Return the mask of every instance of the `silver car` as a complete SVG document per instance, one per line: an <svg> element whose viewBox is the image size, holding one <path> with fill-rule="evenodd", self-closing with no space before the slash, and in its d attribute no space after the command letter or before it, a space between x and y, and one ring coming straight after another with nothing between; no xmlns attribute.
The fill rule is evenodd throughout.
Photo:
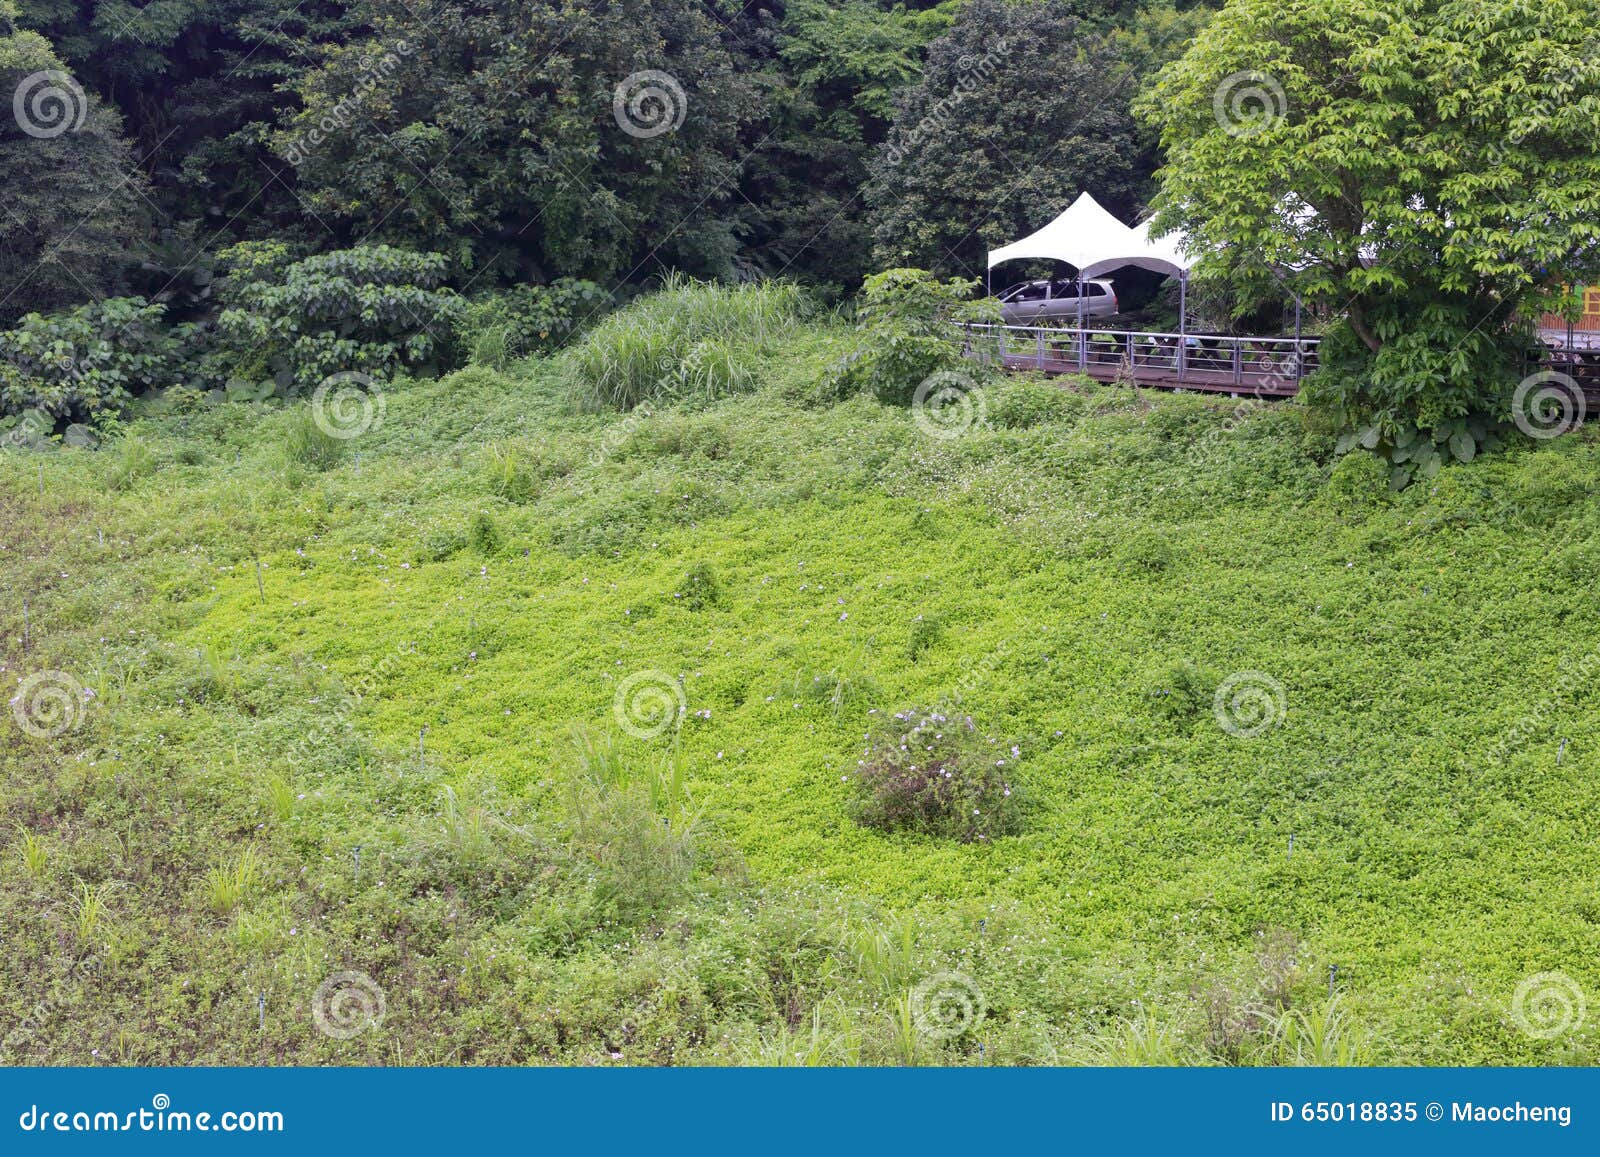
<svg viewBox="0 0 1600 1157"><path fill-rule="evenodd" d="M999 294L1005 324L1033 325L1072 325L1079 317L1078 283L1070 279L1028 281L1012 286ZM1114 289L1110 280L1096 279L1083 282L1082 316L1086 318L1103 317L1117 313L1119 308Z"/></svg>

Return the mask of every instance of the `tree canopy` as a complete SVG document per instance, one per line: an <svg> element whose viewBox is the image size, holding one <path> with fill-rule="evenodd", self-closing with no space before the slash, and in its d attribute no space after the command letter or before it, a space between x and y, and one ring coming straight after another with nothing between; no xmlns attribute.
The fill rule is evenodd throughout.
<svg viewBox="0 0 1600 1157"><path fill-rule="evenodd" d="M1202 273L1225 282L1242 303L1280 287L1339 316L1311 394L1327 403L1365 444L1387 449L1403 469L1437 470L1440 445L1465 458L1491 438L1493 419L1504 418L1529 340L1526 319L1548 295L1600 274L1600 58L1595 49L1593 4L1564 0L1534 5L1509 0L1233 0L1159 78L1140 103L1141 112L1159 128L1166 156L1157 203L1162 224L1183 229L1206 258ZM1404 451L1426 434L1413 456Z"/></svg>

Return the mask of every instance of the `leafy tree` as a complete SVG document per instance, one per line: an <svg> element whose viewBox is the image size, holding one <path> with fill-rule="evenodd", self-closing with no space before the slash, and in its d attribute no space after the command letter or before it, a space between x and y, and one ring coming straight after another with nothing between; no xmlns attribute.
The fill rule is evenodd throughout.
<svg viewBox="0 0 1600 1157"><path fill-rule="evenodd" d="M278 116L299 105L290 85L318 62L320 46L350 36L343 0L161 0L140 5L124 0L20 0L20 23L49 37L85 87L119 109L152 183L154 201L168 220L205 222L199 241L220 230L225 237L294 227L300 220L291 173L269 153L266 136ZM193 256L198 244L178 243L172 265L179 266Z"/></svg>
<svg viewBox="0 0 1600 1157"><path fill-rule="evenodd" d="M736 174L733 143L741 95L712 19L692 0L625 0L599 5L572 0L534 5L501 0L364 0L357 11L373 31L370 38L328 51L326 63L296 84L306 106L276 139L281 155L297 159L307 208L344 233L446 252L460 269L478 269L493 261L502 273L540 282L561 275L607 280L659 261L722 273L734 249L729 223L719 212ZM382 62L382 76L366 75L362 60Z"/></svg>
<svg viewBox="0 0 1600 1157"><path fill-rule="evenodd" d="M1018 3L1005 0L968 0L949 32L930 45L921 82L900 94L890 139L873 157L867 191L877 258L882 264L913 265L969 276L982 274L985 250L1038 227L1086 189L1114 212L1131 213L1143 197L1154 162L1144 154L1128 105L1148 57L1130 54L1126 44L1079 16L1081 6L1065 0Z"/></svg>
<svg viewBox="0 0 1600 1157"><path fill-rule="evenodd" d="M1494 419L1505 418L1529 335L1524 320L1556 288L1600 275L1600 56L1594 38L1594 5L1584 0L1443 0L1235 0L1206 28L1183 58L1166 69L1140 106L1169 152L1159 199L1161 224L1185 230L1204 258L1202 275L1226 285L1244 303L1279 285L1341 317L1323 348L1324 367L1307 391L1350 430L1344 444L1378 449L1395 463L1395 484L1435 473L1447 455L1467 459L1495 439Z"/></svg>
<svg viewBox="0 0 1600 1157"><path fill-rule="evenodd" d="M747 153L741 182L743 257L765 273L803 277L852 289L871 268L871 236L860 194L871 153L885 140L894 115L894 94L918 79L925 45L951 24L950 3L923 12L870 0L846 0L842 4L813 0L795 0L785 6L777 23L752 19L737 41L741 58L752 71L763 101L742 137Z"/></svg>
<svg viewBox="0 0 1600 1157"><path fill-rule="evenodd" d="M29 309L44 310L114 291L123 280L143 229L144 181L121 134L118 117L80 87L44 36L15 27L16 10L10 0L0 0L0 95L8 106L0 117L0 171L4 180L4 212L0 212L0 318L14 318Z"/></svg>

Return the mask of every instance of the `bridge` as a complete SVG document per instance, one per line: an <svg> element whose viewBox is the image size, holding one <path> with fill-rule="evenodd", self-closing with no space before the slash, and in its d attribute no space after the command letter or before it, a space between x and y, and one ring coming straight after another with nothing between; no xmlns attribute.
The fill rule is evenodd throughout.
<svg viewBox="0 0 1600 1157"><path fill-rule="evenodd" d="M1029 325L971 324L966 326L968 354L998 360L1006 369L1057 375L1082 375L1103 382L1264 398L1295 397L1304 378L1320 367L1320 337L1228 335L1134 331L1091 327L1069 328ZM1571 381L1570 388L1583 395L1586 411L1600 414L1600 335L1569 332L1541 331L1541 345L1529 352L1525 375L1542 372Z"/></svg>

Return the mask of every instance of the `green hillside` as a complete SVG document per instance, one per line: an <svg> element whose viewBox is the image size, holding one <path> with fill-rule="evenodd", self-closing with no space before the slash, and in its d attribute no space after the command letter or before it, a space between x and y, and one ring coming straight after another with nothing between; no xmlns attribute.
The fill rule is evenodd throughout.
<svg viewBox="0 0 1600 1157"><path fill-rule="evenodd" d="M10 1060L28 1063L1095 1063L1595 1063L1592 1026L1546 1040L1517 1026L1513 1004L1600 990L1596 581L1600 572L1600 440L1594 430L1481 458L1393 496L1375 458L1333 459L1333 438L1298 408L1012 377L980 394L984 423L956 438L930 437L909 409L818 392L847 335L817 323L748 356L749 392L626 412L587 412L556 359L394 385L357 439L320 436L301 402L274 408L155 397L103 448L0 454L0 624L9 683L51 672L65 699L16 702L0 734L5 846L0 864L0 1011ZM1020 800L1016 833L966 842L860 823L857 768L914 708L971 718ZM382 992L382 1028L344 1039L316 1030L313 992L339 971L364 972ZM950 1032L924 1031L938 1001Z"/></svg>

